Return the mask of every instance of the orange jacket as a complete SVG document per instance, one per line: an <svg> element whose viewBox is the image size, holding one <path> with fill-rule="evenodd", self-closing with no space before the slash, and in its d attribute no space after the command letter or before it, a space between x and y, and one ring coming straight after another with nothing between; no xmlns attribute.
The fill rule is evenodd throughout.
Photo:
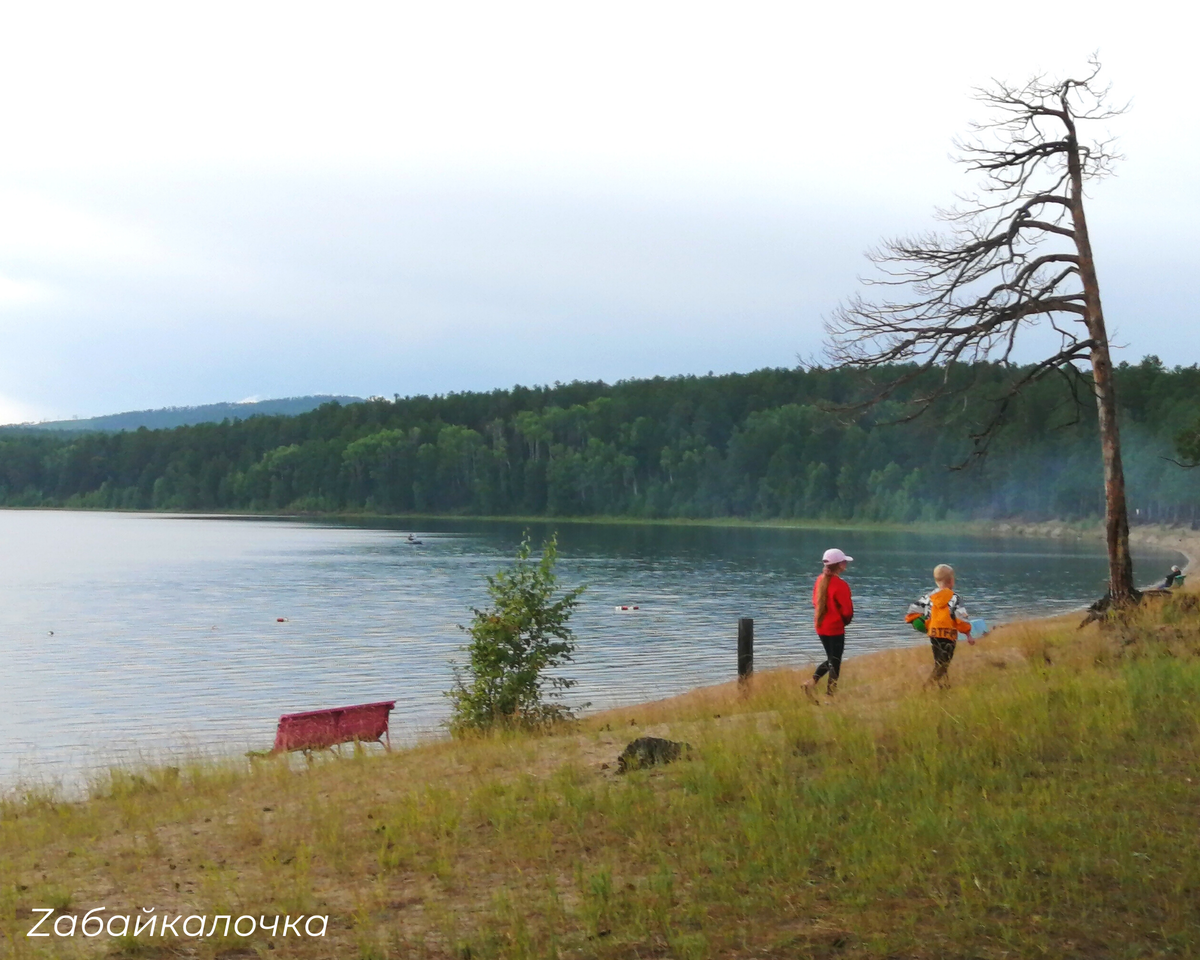
<svg viewBox="0 0 1200 960"><path fill-rule="evenodd" d="M951 589L942 587L921 598L917 603L921 610L911 610L906 616L906 622L911 623L920 617L925 619L927 636L933 638L956 640L959 633L969 634L972 628L970 621L966 619L966 609L960 606L959 597Z"/></svg>

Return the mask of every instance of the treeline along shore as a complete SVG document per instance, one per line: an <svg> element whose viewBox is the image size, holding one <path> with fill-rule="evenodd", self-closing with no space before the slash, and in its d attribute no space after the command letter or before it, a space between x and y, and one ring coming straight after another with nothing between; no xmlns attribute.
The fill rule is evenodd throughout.
<svg viewBox="0 0 1200 960"><path fill-rule="evenodd" d="M903 370L767 369L745 374L562 384L328 405L300 416L266 416L165 430L60 435L31 429L0 431L0 505L123 509L418 513L686 518L740 517L903 522L1006 517L1081 519L1103 515L1100 452L1091 397L1078 397L1064 379L1044 379L1012 405L1007 425L994 437L988 457L959 472L949 469L969 458L973 434L1023 368L975 363L951 371L967 387L965 395L940 403L912 422L896 425L907 401L932 389L942 370L917 379L887 402L867 408L853 407ZM1200 420L1200 371L1196 366L1167 368L1154 356L1116 371L1131 508L1135 521L1195 521L1200 503L1200 474L1172 463L1176 438Z"/></svg>

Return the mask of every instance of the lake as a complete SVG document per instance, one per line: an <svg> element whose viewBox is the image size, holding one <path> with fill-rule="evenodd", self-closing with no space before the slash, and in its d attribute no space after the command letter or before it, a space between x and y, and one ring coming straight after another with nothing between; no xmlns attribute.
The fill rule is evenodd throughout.
<svg viewBox="0 0 1200 960"><path fill-rule="evenodd" d="M436 733L447 714L446 691L472 607L486 604L485 577L514 554L523 527L509 522L401 520L354 524L288 520L55 511L0 511L0 579L4 598L0 624L0 789L21 782L71 782L105 765L270 748L279 714L394 698L393 744ZM655 699L736 675L736 619L755 617L755 667L804 664L821 658L808 601L823 549L837 545L856 558L847 574L859 610L847 640L847 656L925 641L902 621L909 601L928 590L934 563L949 562L957 569L959 592L972 615L996 622L1081 608L1105 590L1106 563L1100 543L781 528L557 522L531 525L535 541L559 531L561 585L589 584L573 623L579 641L570 700L597 709ZM1181 559L1176 553L1134 549L1139 583L1152 581Z"/></svg>

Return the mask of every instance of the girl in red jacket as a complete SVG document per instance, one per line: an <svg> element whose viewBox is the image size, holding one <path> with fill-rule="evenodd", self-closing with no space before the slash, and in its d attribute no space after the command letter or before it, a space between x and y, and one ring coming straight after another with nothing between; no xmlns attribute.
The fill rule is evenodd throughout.
<svg viewBox="0 0 1200 960"><path fill-rule="evenodd" d="M853 605L849 585L839 576L852 559L838 548L826 550L823 557L824 570L815 582L813 591L814 623L818 635L828 658L817 667L813 677L804 683L803 688L807 697L816 703L815 688L822 677L828 674L827 693L832 696L836 689L845 642L845 627L853 619Z"/></svg>

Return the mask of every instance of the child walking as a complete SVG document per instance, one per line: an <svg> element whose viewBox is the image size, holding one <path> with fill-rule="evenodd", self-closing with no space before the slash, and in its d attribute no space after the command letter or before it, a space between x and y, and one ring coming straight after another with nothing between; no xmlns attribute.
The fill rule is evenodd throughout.
<svg viewBox="0 0 1200 960"><path fill-rule="evenodd" d="M827 692L831 697L836 690L845 643L845 628L853 618L853 604L849 586L840 576L852 559L838 548L826 550L823 556L824 571L816 580L813 591L814 626L826 653L826 660L817 667L813 677L803 684L804 693L813 703L817 702L815 688L822 677L828 675Z"/></svg>
<svg viewBox="0 0 1200 960"><path fill-rule="evenodd" d="M946 564L938 564L932 572L938 588L911 605L906 616L906 622L923 628L930 639L934 660L934 669L926 684L935 683L941 688L948 688L948 669L955 652L958 634L964 633L971 644L976 643L970 636L972 626L955 590L955 576L953 568Z"/></svg>

